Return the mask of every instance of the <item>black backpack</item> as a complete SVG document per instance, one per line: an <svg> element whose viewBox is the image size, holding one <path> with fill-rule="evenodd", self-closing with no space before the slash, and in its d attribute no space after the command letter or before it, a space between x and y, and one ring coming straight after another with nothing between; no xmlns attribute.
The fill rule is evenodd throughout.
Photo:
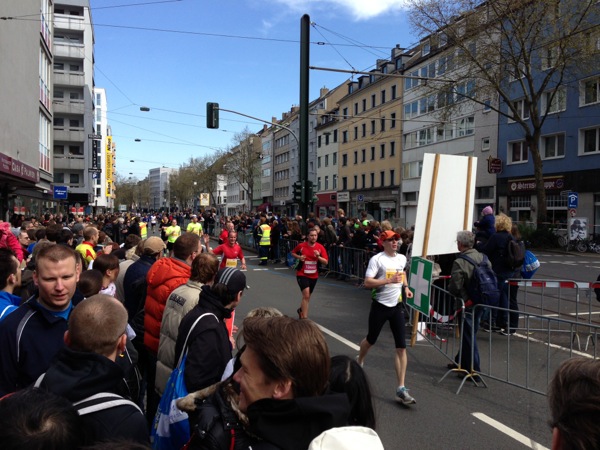
<svg viewBox="0 0 600 450"><path fill-rule="evenodd" d="M474 304L481 304L489 306L498 306L500 297L500 290L499 290L496 276L492 269L488 265L488 259L486 255L483 255L483 259L481 263L476 263L473 259L468 256L462 254L458 257L467 261L474 266L473 274L467 288L470 298Z"/></svg>
<svg viewBox="0 0 600 450"><path fill-rule="evenodd" d="M525 258L525 246L523 241L516 241L513 237L509 237L504 257L506 266L514 270L520 269L523 265Z"/></svg>

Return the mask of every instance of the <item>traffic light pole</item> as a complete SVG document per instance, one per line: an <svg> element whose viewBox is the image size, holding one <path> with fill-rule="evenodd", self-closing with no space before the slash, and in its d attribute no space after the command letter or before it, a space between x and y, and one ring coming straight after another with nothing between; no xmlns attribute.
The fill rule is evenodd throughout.
<svg viewBox="0 0 600 450"><path fill-rule="evenodd" d="M309 55L310 33L310 15L304 14L301 19L300 56L300 94L299 127L300 141L299 145L300 167L300 181L305 185L309 185L308 169L309 107ZM308 216L308 210L309 204L312 200L312 188L302 190L302 200L300 203L301 214L305 221ZM309 193L311 198L308 198Z"/></svg>

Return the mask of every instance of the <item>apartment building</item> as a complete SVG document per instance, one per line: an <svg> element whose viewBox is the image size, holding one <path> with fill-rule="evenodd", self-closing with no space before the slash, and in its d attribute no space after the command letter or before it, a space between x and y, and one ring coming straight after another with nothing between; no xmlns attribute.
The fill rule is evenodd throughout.
<svg viewBox="0 0 600 450"><path fill-rule="evenodd" d="M161 210L168 211L171 205L170 184L170 175L177 172L177 169L163 167L150 169L148 177L150 188L150 195L149 199L150 205L150 209L157 211Z"/></svg>
<svg viewBox="0 0 600 450"><path fill-rule="evenodd" d="M299 122L298 107L292 107L291 111L283 113L281 121L279 123L287 128L277 127L273 130L273 209L279 214L295 215L298 209L298 205L293 203L292 194L292 184L299 179L300 174L299 167L299 145L297 138L299 135Z"/></svg>
<svg viewBox="0 0 600 450"><path fill-rule="evenodd" d="M92 161L90 172L92 172L93 186L93 201L95 213L101 213L114 210L114 201L115 195L114 176L116 165L116 145L112 136L111 128L108 123L107 114L107 101L105 88L94 88L95 108L95 130L91 148L92 154Z"/></svg>
<svg viewBox="0 0 600 450"><path fill-rule="evenodd" d="M338 129L339 141L338 168L338 203L350 216L357 215L360 210L367 210L375 219L382 220L397 217L399 213L399 190L401 162L401 143L402 83L400 77L388 76L397 70L396 63L402 51L396 47L392 52L392 60L378 60L375 68L367 75L361 75L357 80L349 81L346 85L346 95L339 100L340 122Z"/></svg>
<svg viewBox="0 0 600 450"><path fill-rule="evenodd" d="M475 204L472 220L476 220L484 206L495 204L495 172L490 169L492 161L497 158L497 132L498 114L491 109L487 100L485 106L469 99L477 96L477 82L463 73L460 51L449 44L442 33L424 38L418 46L407 51L402 55L402 72L405 77L403 82L404 86L401 206L401 210L407 226L415 225L423 162L425 153L467 156L477 157Z"/></svg>
<svg viewBox="0 0 600 450"><path fill-rule="evenodd" d="M52 164L52 105L51 101L52 83L51 79L53 55L52 0L3 0L0 4L0 17L27 17L33 20L3 20L0 27L0 52L2 59L0 66L0 138L0 218L8 220L13 213L28 215L32 214L39 215L53 207Z"/></svg>

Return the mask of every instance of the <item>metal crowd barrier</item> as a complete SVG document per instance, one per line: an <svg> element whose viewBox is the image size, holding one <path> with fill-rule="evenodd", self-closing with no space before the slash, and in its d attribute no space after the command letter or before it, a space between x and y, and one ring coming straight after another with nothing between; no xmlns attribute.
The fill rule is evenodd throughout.
<svg viewBox="0 0 600 450"><path fill-rule="evenodd" d="M585 350L591 342L594 346L596 342L593 332L593 327L600 324L592 319L596 313L593 307L595 302L592 298L593 289L600 287L599 283L578 282L571 280L555 280L539 279L533 280L511 279L508 282L510 290L517 289L521 290L521 300L518 308L524 311L532 311L543 317L557 317L566 316L578 325L572 338L577 344L579 350L581 350L580 334L587 334ZM570 326L558 321L550 325L556 327L555 331L561 331L569 334L572 330ZM545 328L538 329L532 326L529 332L545 331Z"/></svg>

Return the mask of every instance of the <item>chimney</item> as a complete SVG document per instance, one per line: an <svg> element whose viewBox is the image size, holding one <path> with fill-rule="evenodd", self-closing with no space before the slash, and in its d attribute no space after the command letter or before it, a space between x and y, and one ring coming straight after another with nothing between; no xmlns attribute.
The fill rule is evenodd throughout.
<svg viewBox="0 0 600 450"><path fill-rule="evenodd" d="M320 96L321 98L325 96L329 91L329 89L328 88L324 86L325 87L320 88Z"/></svg>

